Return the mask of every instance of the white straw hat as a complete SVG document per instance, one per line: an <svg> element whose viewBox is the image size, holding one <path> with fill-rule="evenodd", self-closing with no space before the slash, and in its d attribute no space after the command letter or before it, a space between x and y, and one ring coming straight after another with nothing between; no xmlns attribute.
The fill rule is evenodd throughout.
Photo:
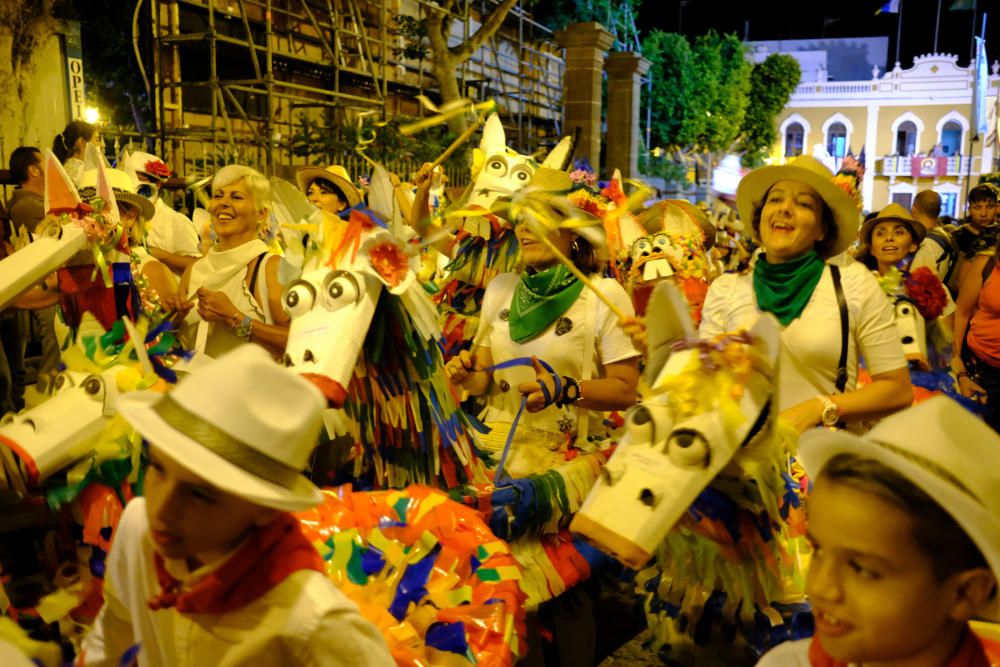
<svg viewBox="0 0 1000 667"><path fill-rule="evenodd" d="M799 446L800 458L811 479L816 479L830 460L838 454L847 453L877 461L901 474L926 493L955 519L981 551L992 571L1000 580L1000 468L994 462L1000 447L1000 435L949 397L938 396L886 418L863 437L848 432L814 429L801 434ZM1000 621L1000 600L995 598L984 616L987 620Z"/></svg>
<svg viewBox="0 0 1000 667"><path fill-rule="evenodd" d="M736 194L736 202L740 217L747 226L753 221L755 207L760 204L764 196L773 185L781 181L797 181L804 182L815 190L831 210L838 229L837 242L830 252L830 256L836 255L846 250L854 240L859 226L859 213L856 205L849 195L834 182L833 175L828 168L815 158L809 155L802 155L783 165L761 167L752 171L741 179Z"/></svg>
<svg viewBox="0 0 1000 667"><path fill-rule="evenodd" d="M144 438L156 446L161 453L221 490L262 506L289 511L300 511L322 502L321 491L301 474L319 438L325 401L318 389L299 375L275 363L262 347L252 344L245 344L190 374L169 393L136 392L123 395L118 402L118 410Z"/></svg>
<svg viewBox="0 0 1000 667"><path fill-rule="evenodd" d="M348 173L342 165L331 165L325 168L313 166L300 167L296 173L296 178L301 191L306 192L314 180L323 179L332 183L344 193L348 207L354 207L361 201L362 195L352 182Z"/></svg>
<svg viewBox="0 0 1000 667"><path fill-rule="evenodd" d="M105 168L108 184L113 188L116 199L123 201L137 208L145 221L151 220L155 213L154 205L145 197L137 193L137 184L132 177L122 170L110 168ZM94 194L89 189L96 191L98 180L98 169L92 169L84 172L81 178L80 185L81 194L86 201Z"/></svg>

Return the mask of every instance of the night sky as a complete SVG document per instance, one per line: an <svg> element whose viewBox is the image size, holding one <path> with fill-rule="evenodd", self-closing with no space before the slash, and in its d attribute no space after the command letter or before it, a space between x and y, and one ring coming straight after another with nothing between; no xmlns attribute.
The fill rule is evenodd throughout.
<svg viewBox="0 0 1000 667"><path fill-rule="evenodd" d="M639 14L639 26L641 33L657 27L668 32L680 31L689 36L701 34L712 28L720 32L732 32L752 40L831 38L886 36L890 37L888 50L890 62L883 69L891 69L895 58L898 14L874 14L885 0L850 1L798 0L746 0L738 4L716 0L645 0ZM914 56L933 52L937 0L902 0L902 37L900 45L901 67L910 68ZM948 11L954 0L941 0L941 16L937 52L958 54L960 67L969 63L972 23L972 11ZM987 21L987 53L990 63L1000 58L1000 3L993 0L978 0L976 35L981 31L983 11L990 11Z"/></svg>

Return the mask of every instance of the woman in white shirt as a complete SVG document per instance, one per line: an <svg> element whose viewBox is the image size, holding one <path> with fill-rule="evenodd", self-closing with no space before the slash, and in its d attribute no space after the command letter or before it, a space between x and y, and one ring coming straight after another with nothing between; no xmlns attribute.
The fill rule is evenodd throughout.
<svg viewBox="0 0 1000 667"><path fill-rule="evenodd" d="M639 355L607 306L572 274L527 224L516 223L514 230L522 252L523 272L502 274L489 283L484 296L480 329L471 352L463 350L446 364L446 373L453 383L474 395L487 394L487 406L482 417L494 435L485 442L486 449L500 450L525 397L525 411L517 425L515 444L505 470L515 477L541 471L565 459L563 453L570 444L584 445L589 436L601 436L604 411L624 410L635 403ZM593 245L576 230L561 229L548 234L551 242L585 274L596 274L599 267ZM633 313L629 297L615 280L597 278L596 286L621 309ZM519 358L536 358L550 364L562 387L557 396L555 378L539 364L489 370L496 364Z"/></svg>
<svg viewBox="0 0 1000 667"><path fill-rule="evenodd" d="M271 254L259 235L268 218L270 190L267 178L249 166L230 165L219 170L213 181L209 210L216 240L209 252L186 269L181 279L178 297L170 306L184 317L182 333L190 347L213 358L246 342L259 343L274 355L281 355L287 341L289 318L281 306L282 287L278 280L279 256Z"/></svg>
<svg viewBox="0 0 1000 667"><path fill-rule="evenodd" d="M700 334L704 338L751 327L763 311L772 313L783 327L777 402L783 417L800 431L819 425L833 426L839 423L877 418L911 404L912 394L906 362L896 330L893 308L874 277L863 265L842 254L855 236L859 217L852 199L832 181L832 174L817 159L803 155L786 165L762 167L744 177L737 192L737 204L742 220L751 221L753 232L764 249L749 273L723 275L710 286L704 306ZM870 385L856 389L858 362L862 355L873 380ZM841 300L846 310L846 355L844 349Z"/></svg>

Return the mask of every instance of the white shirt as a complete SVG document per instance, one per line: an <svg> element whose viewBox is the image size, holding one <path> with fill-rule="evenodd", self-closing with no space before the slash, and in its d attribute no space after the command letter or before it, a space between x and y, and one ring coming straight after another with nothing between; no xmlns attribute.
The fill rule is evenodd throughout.
<svg viewBox="0 0 1000 667"><path fill-rule="evenodd" d="M785 642L775 647L769 651L756 663L756 667L811 667L808 653L812 639L806 639Z"/></svg>
<svg viewBox="0 0 1000 667"><path fill-rule="evenodd" d="M174 210L165 204L161 199L157 199L154 208L154 216L147 224L147 246L157 248L175 254L185 256L201 256L200 238L192 221L186 216Z"/></svg>
<svg viewBox="0 0 1000 667"><path fill-rule="evenodd" d="M511 340L508 320L510 306L520 275L506 272L490 281L483 298L482 321L477 339L479 345L490 349L494 364L514 358L535 356L551 365L558 375L582 379L586 354L591 355L591 379L603 376L602 366L639 356L630 339L618 324L617 318L605 304L585 287L580 296L568 310L540 334L521 344ZM521 383L534 381L535 374L530 365L495 371L493 385L483 419L487 421L511 422L517 413L522 398L516 387ZM552 405L538 413L523 413L519 425L555 433L571 428L573 433L577 432L578 409L574 408L560 408ZM614 279L603 278L595 281L599 289L627 314L634 315L634 309L626 292ZM589 434L600 433L603 412L585 411L590 418ZM585 351L589 326L592 343L589 351Z"/></svg>
<svg viewBox="0 0 1000 667"><path fill-rule="evenodd" d="M90 634L84 639L82 666L117 667L122 654L136 643L140 643L139 667L190 667L379 666L395 666L380 632L360 615L357 607L323 574L309 569L296 572L256 600L238 610L222 614L182 614L173 608L150 611L147 601L159 592L144 497L132 500L123 513L108 560L104 589L105 603ZM209 573L211 566L194 572L187 584Z"/></svg>
<svg viewBox="0 0 1000 667"><path fill-rule="evenodd" d="M836 393L836 373L841 350L841 330L839 309L830 271L827 266L801 316L783 329L779 383L779 411L819 395ZM865 266L844 255L840 255L827 261L839 265L849 318L847 366L848 379L845 391L852 391L856 386L859 356L863 356L869 372L874 375L908 367L895 324L893 307L875 278ZM751 328L760 315L753 290L753 271L742 274L725 274L711 284L703 307L700 337L708 339L720 334Z"/></svg>

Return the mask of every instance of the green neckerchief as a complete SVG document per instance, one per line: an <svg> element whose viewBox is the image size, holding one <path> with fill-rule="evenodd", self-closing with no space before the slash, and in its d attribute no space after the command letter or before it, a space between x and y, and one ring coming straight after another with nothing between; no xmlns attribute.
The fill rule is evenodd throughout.
<svg viewBox="0 0 1000 667"><path fill-rule="evenodd" d="M538 335L570 308L580 295L584 286L562 263L548 269L530 274L526 270L522 275L515 289L510 307L509 318L509 329L513 342L522 343Z"/></svg>
<svg viewBox="0 0 1000 667"><path fill-rule="evenodd" d="M775 264L767 262L765 254L760 255L756 261L753 277L753 285L758 307L761 311L773 313L784 327L801 315L822 275L826 263L814 249L802 256L787 262Z"/></svg>

